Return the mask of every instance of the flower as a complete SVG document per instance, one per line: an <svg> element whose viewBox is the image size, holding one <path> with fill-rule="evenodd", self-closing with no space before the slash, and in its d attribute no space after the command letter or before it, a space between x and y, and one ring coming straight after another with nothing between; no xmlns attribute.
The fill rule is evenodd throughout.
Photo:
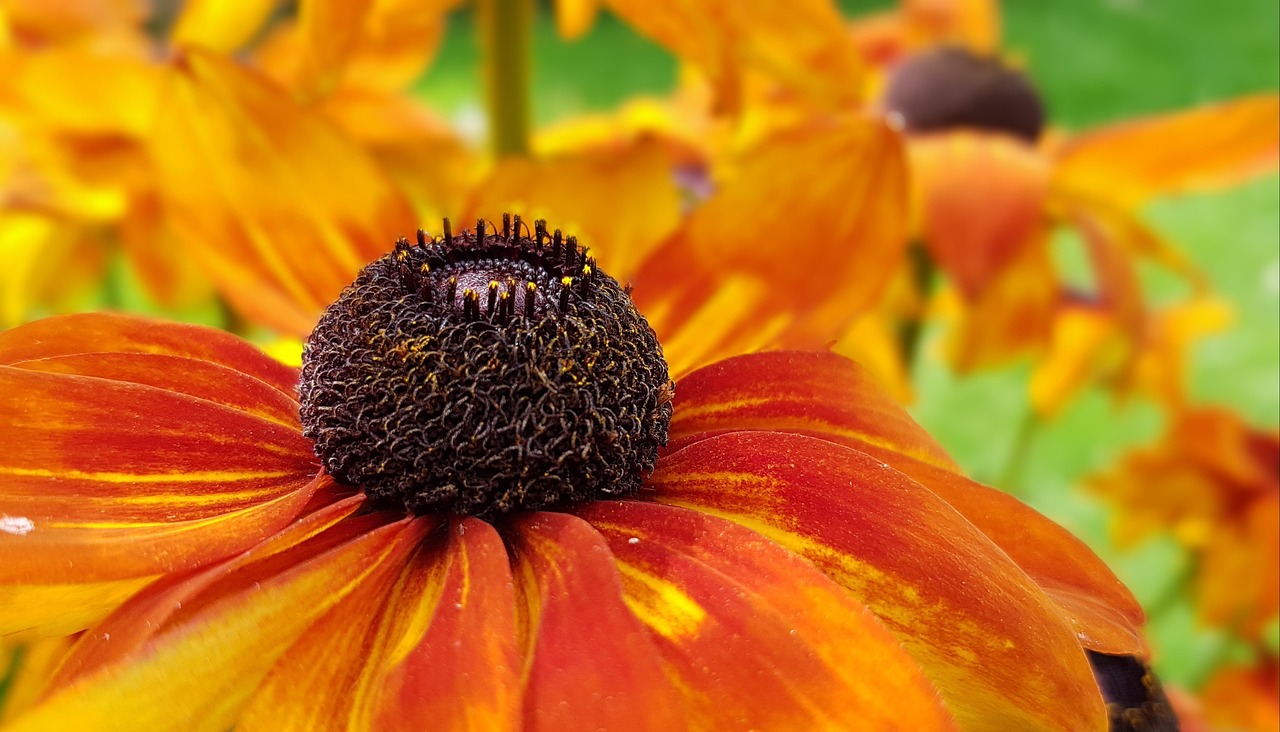
<svg viewBox="0 0 1280 732"><path fill-rule="evenodd" d="M1087 304L1092 319L1106 318L1115 365L1103 378L1135 369L1155 318L1143 296L1136 269L1141 261L1150 261L1187 280L1193 299L1207 298L1207 284L1193 264L1140 217L1140 206L1156 197L1226 188L1275 170L1280 150L1280 95L1259 94L1175 113L1122 122L1074 134L1046 127L1045 110L1033 83L998 56L999 17L994 2L908 1L891 13L855 20L851 27L824 3L808 3L784 22L769 13L787 14L789 4L757 3L750 12L720 12L705 3L690 11L684 3L612 3L626 20L702 72L717 98L734 97L734 104L708 107L703 114L731 113L738 122L730 141L706 146L709 154L722 154L740 138L748 139L843 109L877 110L903 127L910 162L914 233L951 286L941 294L937 311L950 320L947 357L960 370L983 368L1028 355L1038 358L1034 407L1042 414L1052 413L1085 383L1061 377L1089 356L1061 349L1079 327L1079 303ZM867 348L859 338L892 330L892 319L920 320L923 308L896 306L866 313L836 344L841 353L876 356L877 373L890 382L902 382L905 365L886 360L884 347ZM1060 276L1050 251L1052 235L1065 230L1077 233L1092 271L1093 285L1082 293ZM770 63L773 48L805 48L782 63ZM750 58L728 75L717 65L737 54Z"/></svg>
<svg viewBox="0 0 1280 732"><path fill-rule="evenodd" d="M218 3L192 2L181 7L169 33L153 36L146 31L150 12L141 3L73 1L61 3L14 3L5 16L14 42L0 51L9 73L0 83L0 252L17 265L3 272L5 297L0 303L0 321L9 326L48 309L66 309L73 298L101 279L111 255L122 250L149 295L168 308L200 302L212 294L206 274L185 251L183 233L172 229L149 140L157 113L164 109L170 85L167 58L194 49L216 56L249 55L255 67L281 84L300 111L365 156L381 175L400 182L424 159L470 163L471 153L428 112L401 93L433 55L450 2L301 3L296 21L275 16L276 2L252 2L229 12ZM467 179L455 173L452 186L401 183L402 206L419 205L421 215L437 217Z"/></svg>
<svg viewBox="0 0 1280 732"><path fill-rule="evenodd" d="M11 729L83 728L123 719L142 728L245 728L289 722L358 727L599 728L832 726L895 729L1104 728L1107 715L1085 654L1143 655L1142 612L1125 588L1083 544L1012 497L964 478L950 459L854 362L823 352L769 352L718 361L678 378L667 446L635 495L504 513L500 501L475 515L407 511L382 493L340 484L323 468L299 421L298 373L223 331L119 316L90 314L52 318L0 333L0 436L21 448L0 457L0 570L6 591L3 632L35 636L83 632L36 704ZM352 350L347 364L391 371L344 392L416 408L419 388L463 376L404 368L436 342L376 324L417 302L488 325L576 311L579 286L556 268L574 268L589 288L595 265L571 243L548 251L543 228L532 239L504 226L502 235L450 234L397 248L370 267L343 297L364 303L372 281L410 293L360 306L335 305L320 328L354 329L356 344L392 339L373 354ZM624 351L567 350L556 367L511 378L506 391L537 404L542 380L581 372L569 382L590 390L592 375L639 347L630 339L604 338ZM507 419L498 391L477 392L476 401L456 403L457 441ZM317 397L306 387L308 435L337 429L317 415L333 409L363 414L373 403ZM324 364L342 355L317 339L310 344L302 384L337 384ZM506 300L494 271L534 266L530 300ZM547 434L605 448L590 411ZM344 473L355 464L346 452L318 447L324 466ZM350 436L380 444L408 437L390 421L387 428ZM488 374L487 347L466 339L466 359ZM475 488L494 498L525 482L488 482ZM376 473L400 448L360 462ZM496 404L479 425L466 415L479 404ZM417 424L449 426L444 414L430 411ZM471 284L493 278L485 303ZM663 401L646 388L635 398Z"/></svg>
<svg viewBox="0 0 1280 732"><path fill-rule="evenodd" d="M1128 453L1115 467L1089 479L1090 486L1121 509L1116 513L1115 532L1121 544L1130 544L1157 531L1168 531L1197 556L1194 579L1199 613L1206 622L1231 628L1253 641L1280 612L1280 478L1280 432L1252 427L1226 408L1192 407L1176 414L1167 432L1157 444Z"/></svg>

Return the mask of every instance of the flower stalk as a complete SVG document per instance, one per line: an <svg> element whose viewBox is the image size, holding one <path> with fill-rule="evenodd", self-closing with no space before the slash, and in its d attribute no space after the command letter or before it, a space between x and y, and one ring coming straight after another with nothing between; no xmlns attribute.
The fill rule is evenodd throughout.
<svg viewBox="0 0 1280 732"><path fill-rule="evenodd" d="M497 158L526 155L529 149L529 92L531 69L531 37L533 8L530 0L480 0L478 15L485 80L491 152Z"/></svg>

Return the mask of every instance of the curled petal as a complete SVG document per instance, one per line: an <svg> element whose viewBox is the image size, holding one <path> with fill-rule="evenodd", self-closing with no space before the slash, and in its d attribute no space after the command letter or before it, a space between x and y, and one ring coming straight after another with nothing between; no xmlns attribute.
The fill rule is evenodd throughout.
<svg viewBox="0 0 1280 732"><path fill-rule="evenodd" d="M625 602L638 619L647 626L676 688L681 692L688 726L698 729L793 729L942 730L955 728L932 686L885 628L862 606L806 562L754 532L709 514L633 501L592 503L576 512L604 535L620 569Z"/></svg>
<svg viewBox="0 0 1280 732"><path fill-rule="evenodd" d="M1113 654L1143 654L1146 650L1139 631L1145 617L1132 595L1097 556L1073 535L1013 497L966 478L935 441L856 364L835 354L778 352L736 357L699 370L678 381L669 449L676 450L715 435L738 430L762 430L801 434L848 446L886 463L929 488L995 543L1054 598L1070 603L1065 612L1073 619L1082 641L1091 649Z"/></svg>
<svg viewBox="0 0 1280 732"><path fill-rule="evenodd" d="M1137 205L1154 196L1227 187L1276 169L1280 158L1280 95L1271 92L1167 115L1122 123L1088 132L1069 141L1058 154L1054 186L1102 199Z"/></svg>
<svg viewBox="0 0 1280 732"><path fill-rule="evenodd" d="M1020 248L1038 243L1049 182L1049 167L1043 156L1019 140L1005 136L958 132L915 138L909 146L914 185L921 209L922 233L930 254L967 299L974 299L986 289L991 280L1014 260Z"/></svg>
<svg viewBox="0 0 1280 732"><path fill-rule="evenodd" d="M527 646L524 703L525 730L582 730L613 729L676 731L687 728L681 698L665 674L660 657L646 629L625 605L619 573L605 539L580 518L558 513L537 513L513 520L512 543L517 560L515 568Z"/></svg>
<svg viewBox="0 0 1280 732"><path fill-rule="evenodd" d="M657 501L722 516L753 529L806 558L862 602L893 632L935 685L958 722L972 729L1105 729L1106 713L1085 656L1067 619L1034 582L979 530L933 493L875 458L826 441L783 433L738 432L707 439L667 456L649 482Z"/></svg>
<svg viewBox="0 0 1280 732"><path fill-rule="evenodd" d="M273 557L243 570L243 576L229 575L205 590L208 600L184 605L166 627L134 651L50 691L43 701L13 723L14 730L101 729L118 727L120 720L128 720L128 726L156 730L224 730L233 725L239 711L274 663L316 620L383 565L399 562L422 536L419 525L408 520L375 528L364 527L359 534L318 552Z"/></svg>
<svg viewBox="0 0 1280 732"><path fill-rule="evenodd" d="M388 251L393 238L411 233L415 225L410 206L365 153L323 120L301 108L280 89L226 59L192 49L173 66L170 87L149 144L177 236L191 249L232 303L256 321L299 336L309 332L319 314L367 262Z"/></svg>

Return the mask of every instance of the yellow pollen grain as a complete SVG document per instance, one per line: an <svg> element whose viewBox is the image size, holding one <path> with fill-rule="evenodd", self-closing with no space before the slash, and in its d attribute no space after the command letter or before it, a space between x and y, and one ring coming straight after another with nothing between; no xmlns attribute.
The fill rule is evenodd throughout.
<svg viewBox="0 0 1280 732"><path fill-rule="evenodd" d="M569 287L573 285L574 278L570 276L566 276L561 279L561 284L565 287Z"/></svg>

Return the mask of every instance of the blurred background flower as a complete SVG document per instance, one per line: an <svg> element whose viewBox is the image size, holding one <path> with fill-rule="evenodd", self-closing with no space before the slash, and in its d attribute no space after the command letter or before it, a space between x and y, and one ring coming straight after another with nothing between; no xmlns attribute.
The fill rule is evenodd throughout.
<svg viewBox="0 0 1280 732"><path fill-rule="evenodd" d="M977 479L1005 488L1086 539L1148 607L1156 667L1209 728L1275 729L1280 645L1276 428L1280 423L1280 199L1275 171L1280 158L1280 12L1274 2L1250 0L1226 12L1193 0L1088 0L1047 4L1033 0L868 0L737 3L610 0L330 1L0 0L0 326L11 327L44 314L99 308L138 311L229 328L296 360L297 340L363 263L387 250L391 238L446 215L468 222L512 209L565 223L611 272L636 284L636 296L684 372L728 354L777 346L826 347L863 361ZM20 697L54 651L39 646L15 652L5 686Z"/></svg>

